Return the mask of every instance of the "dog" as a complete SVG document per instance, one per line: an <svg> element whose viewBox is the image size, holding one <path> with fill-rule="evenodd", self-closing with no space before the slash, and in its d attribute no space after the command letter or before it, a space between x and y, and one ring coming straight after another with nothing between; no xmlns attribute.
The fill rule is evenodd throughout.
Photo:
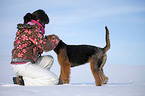
<svg viewBox="0 0 145 96"><path fill-rule="evenodd" d="M57 46L53 49L57 55L59 64L60 64L61 68L61 70L58 84L68 84L70 80L69 81L70 75L70 68L73 67L77 66L90 62L91 70L95 79L96 86L101 86L103 84L107 84L108 80L108 77L106 77L103 71L103 67L106 61L107 57L106 53L110 48L109 30L108 30L107 26L105 27L106 31L106 46L103 48L98 47L89 45L69 45L65 44L62 40L59 39L59 37L53 34L54 35L49 35L45 37L46 39L50 40L55 38L56 39L60 40Z"/></svg>

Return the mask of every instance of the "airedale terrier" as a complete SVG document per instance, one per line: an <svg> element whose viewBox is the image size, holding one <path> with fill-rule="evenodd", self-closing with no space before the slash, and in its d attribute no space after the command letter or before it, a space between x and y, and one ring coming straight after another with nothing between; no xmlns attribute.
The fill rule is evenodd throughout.
<svg viewBox="0 0 145 96"><path fill-rule="evenodd" d="M70 67L74 67L77 66L90 62L91 68L91 70L95 79L96 86L101 86L102 84L106 84L108 81L108 77L106 77L103 71L103 67L106 61L107 57L106 58L106 53L110 48L109 31L107 27L107 26L105 27L106 31L106 46L103 48L98 47L89 45L69 45L65 44L62 40L59 39L59 37L55 35L50 35L45 37L48 39L53 39L54 37L60 40L59 42L55 49L54 50L57 55L58 59L58 61L61 67L61 71L59 79L59 83L57 84L67 84L69 83L70 71Z"/></svg>

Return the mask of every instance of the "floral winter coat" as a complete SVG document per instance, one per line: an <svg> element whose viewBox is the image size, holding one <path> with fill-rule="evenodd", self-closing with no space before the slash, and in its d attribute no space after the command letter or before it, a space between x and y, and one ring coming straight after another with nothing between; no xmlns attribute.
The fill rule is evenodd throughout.
<svg viewBox="0 0 145 96"><path fill-rule="evenodd" d="M53 47L57 45L59 41L57 40L49 41L43 37L42 31L41 33L42 28L41 27L43 26L39 26L38 21L37 24L35 20L35 22L31 21L30 22L34 25L22 24L18 24L18 31L17 31L14 43L14 49L12 51L12 59L20 58L32 61L32 62L36 62L37 59L43 51L49 51L53 49ZM13 63L12 61L11 63Z"/></svg>

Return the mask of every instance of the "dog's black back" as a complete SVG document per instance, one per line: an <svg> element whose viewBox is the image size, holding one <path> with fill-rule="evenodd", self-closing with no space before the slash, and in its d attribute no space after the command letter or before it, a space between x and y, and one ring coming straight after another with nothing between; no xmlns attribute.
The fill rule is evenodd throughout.
<svg viewBox="0 0 145 96"><path fill-rule="evenodd" d="M60 49L65 48L70 64L71 62L71 67L73 67L81 65L87 63L89 59L90 58L94 55L96 54L103 55L104 51L103 53L103 49L95 46L87 45L67 45L62 41L60 39L60 41L58 45L55 49L54 51L58 54L59 54L59 50L62 50Z"/></svg>

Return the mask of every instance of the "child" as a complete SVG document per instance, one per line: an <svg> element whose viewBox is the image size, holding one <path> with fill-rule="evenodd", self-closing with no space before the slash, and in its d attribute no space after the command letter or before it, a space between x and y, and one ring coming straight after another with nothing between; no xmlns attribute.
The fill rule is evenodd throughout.
<svg viewBox="0 0 145 96"><path fill-rule="evenodd" d="M59 42L59 40L53 40L49 41L46 39L44 37L45 29L44 31L45 25L49 23L49 19L47 15L43 10L38 10L32 13L27 13L24 17L24 24L18 24L17 29L18 27L18 31L17 31L14 43L14 48L12 51L12 59L11 64L13 71L17 77L13 77L13 81L15 85L16 84L28 86L41 86L56 85L58 80L57 76L53 73L50 70L51 67L53 63L53 57L48 55L44 56L41 56L41 55L43 51L47 52L55 48L55 47Z"/></svg>

